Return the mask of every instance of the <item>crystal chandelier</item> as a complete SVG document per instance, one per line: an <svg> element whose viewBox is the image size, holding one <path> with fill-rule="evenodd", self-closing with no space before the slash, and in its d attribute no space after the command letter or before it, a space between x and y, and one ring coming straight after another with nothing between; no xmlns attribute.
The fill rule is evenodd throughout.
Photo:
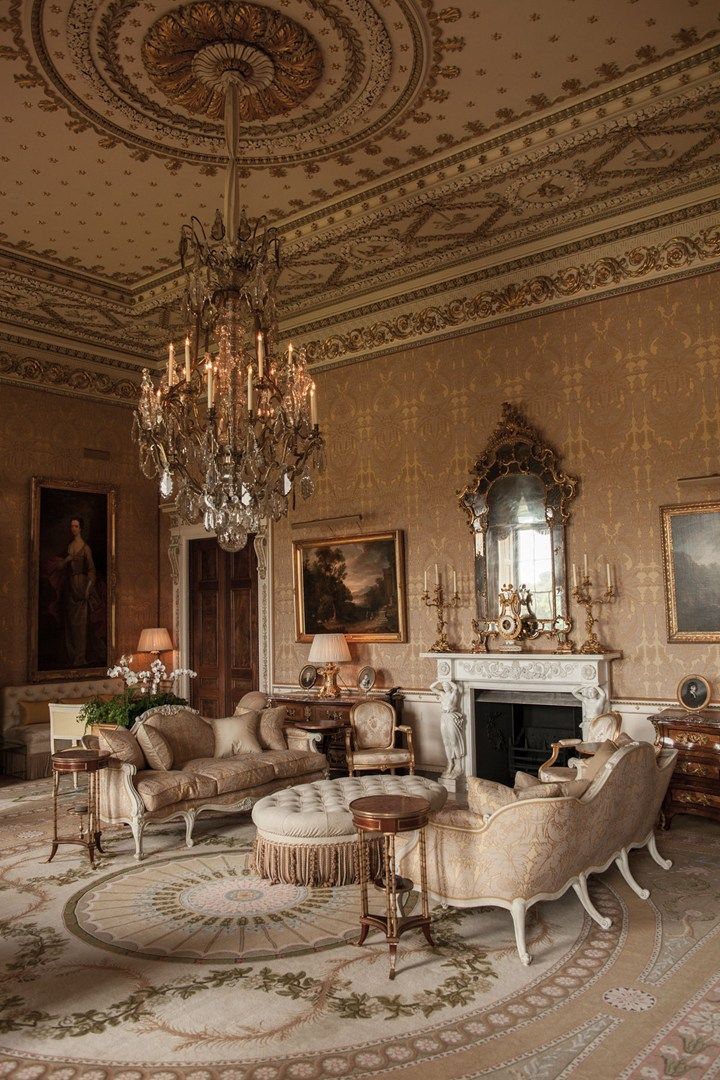
<svg viewBox="0 0 720 1080"><path fill-rule="evenodd" d="M229 551L239 551L266 520L277 520L285 515L298 487L304 499L313 493L312 469L322 471L324 441L318 427L316 388L308 372L304 350L279 349L275 295L281 264L279 236L262 218L252 226L240 210L236 152L239 84L228 70L225 82L225 129L229 158L226 182L224 219L218 210L209 237L196 217L181 230L180 257L186 280L183 306L187 328L182 364L177 362L174 346L170 343L167 369L156 388L145 368L133 428L143 474L159 479L161 496L175 499L176 512L186 525L202 520L205 529L216 534L220 546Z"/></svg>

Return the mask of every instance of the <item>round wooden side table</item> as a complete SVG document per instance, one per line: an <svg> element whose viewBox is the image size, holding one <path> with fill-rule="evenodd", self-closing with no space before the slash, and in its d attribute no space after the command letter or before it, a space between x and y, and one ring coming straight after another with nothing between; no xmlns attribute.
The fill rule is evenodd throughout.
<svg viewBox="0 0 720 1080"><path fill-rule="evenodd" d="M400 936L409 929L421 929L430 945L435 946L430 931L430 920L427 889L426 854L424 829L427 824L431 808L427 799L414 796L379 795L362 797L351 802L349 806L358 835L359 861L359 878L361 894L361 931L358 946L363 944L371 927L382 930L385 934L390 953L389 979L395 979L397 948ZM421 915L403 916L398 914L398 897L412 890L413 882L395 874L395 837L399 832L419 830L419 845L421 878L420 885ZM368 896L369 862L367 842L367 833L382 833L383 874L373 883L385 893L385 915L370 914Z"/></svg>
<svg viewBox="0 0 720 1080"><path fill-rule="evenodd" d="M53 835L51 852L47 862L51 861L55 855L60 844L69 844L80 845L87 850L91 865L94 867L94 856L95 850L102 852L99 810L99 771L107 767L110 756L109 752L76 747L53 753L52 758L53 784ZM86 773L88 777L87 804L79 804L74 807L72 812L80 816L79 836L74 837L58 835L58 799L60 778L63 773ZM84 829L82 818L87 814L87 825Z"/></svg>

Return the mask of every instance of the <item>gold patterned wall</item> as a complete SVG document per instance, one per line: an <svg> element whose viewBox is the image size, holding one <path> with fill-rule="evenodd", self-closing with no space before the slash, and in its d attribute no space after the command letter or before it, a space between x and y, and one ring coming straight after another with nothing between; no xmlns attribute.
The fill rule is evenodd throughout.
<svg viewBox="0 0 720 1080"><path fill-rule="evenodd" d="M620 598L600 627L603 638L625 655L614 667L614 696L625 698L673 698L678 678L690 671L704 673L720 687L718 646L667 645L658 507L718 495L678 485L678 478L720 471L720 274L706 274L521 321L318 374L320 420L327 437L329 465L313 500L298 507L289 521L362 513L362 531L397 528L405 531L410 640L404 645L351 645L354 664L343 672L349 682L358 666L369 663L381 670L384 686L428 687L434 664L418 658L434 638L431 613L420 607L424 567L449 562L457 569L465 605L450 625L450 641L469 647L472 545L455 493L498 419L502 400L518 403L561 454L567 470L582 479L568 534L569 560L614 563ZM310 647L295 642L291 556L291 538L327 534L323 527L292 529L286 521L274 530L274 681L293 683Z"/></svg>
<svg viewBox="0 0 720 1080"><path fill-rule="evenodd" d="M155 485L141 476L132 439L130 409L88 402L64 395L6 385L0 387L0 549L3 569L0 578L0 686L27 682L27 629L31 479L33 475L115 485L118 493L117 528L117 654L135 649L140 628L154 624L157 617L158 517ZM110 454L108 461L84 457L86 449ZM163 571L169 566L164 552Z"/></svg>

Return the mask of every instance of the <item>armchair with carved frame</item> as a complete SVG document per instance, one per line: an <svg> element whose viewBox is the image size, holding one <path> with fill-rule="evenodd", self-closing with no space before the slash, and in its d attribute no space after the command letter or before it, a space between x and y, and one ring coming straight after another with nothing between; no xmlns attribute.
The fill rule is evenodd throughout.
<svg viewBox="0 0 720 1080"><path fill-rule="evenodd" d="M345 738L348 773L351 777L360 771L384 772L388 770L392 772L398 767L407 768L410 774L414 774L415 766L412 731L408 725L397 725L395 709L389 702L375 699L368 699L355 704L350 711L349 726L345 730ZM396 746L397 732L405 735L406 747Z"/></svg>
<svg viewBox="0 0 720 1080"><path fill-rule="evenodd" d="M562 739L551 744L551 757L538 768L538 778L544 782L560 782L571 781L579 778L581 762L579 758L570 758L567 766L555 765L561 750L576 747L587 747L587 750L579 750L587 756L593 752L591 748L606 740L615 741L621 733L622 717L617 711L611 710L596 717L588 722L588 739ZM629 737L625 736L629 742Z"/></svg>

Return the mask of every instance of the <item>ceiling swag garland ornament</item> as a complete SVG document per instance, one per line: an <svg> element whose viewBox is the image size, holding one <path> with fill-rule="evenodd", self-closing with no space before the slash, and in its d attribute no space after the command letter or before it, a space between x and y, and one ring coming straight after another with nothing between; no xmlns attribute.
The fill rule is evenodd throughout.
<svg viewBox="0 0 720 1080"><path fill-rule="evenodd" d="M133 434L139 446L141 468L147 477L159 477L162 497L175 497L177 514L187 524L201 520L225 550L239 551L267 519L277 520L287 513L289 499L298 486L304 499L313 493L312 467L322 471L324 441L318 427L315 386L307 370L304 350L279 352L275 293L281 266L279 235L261 218L252 226L239 208L237 165L238 106L246 83L244 57L239 68L232 63L219 74L225 97L225 130L229 155L225 192L224 219L218 210L209 237L196 217L181 228L180 257L186 276L184 307L187 330L183 362L178 364L170 343L167 369L157 389L144 368L139 404L134 415Z"/></svg>

